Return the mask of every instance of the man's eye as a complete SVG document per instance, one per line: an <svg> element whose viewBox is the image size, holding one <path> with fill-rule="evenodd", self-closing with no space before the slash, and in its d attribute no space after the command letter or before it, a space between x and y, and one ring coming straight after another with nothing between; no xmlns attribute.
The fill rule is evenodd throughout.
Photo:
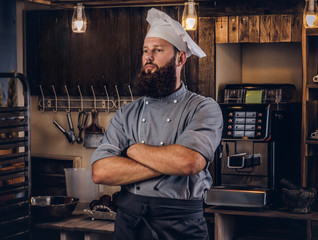
<svg viewBox="0 0 318 240"><path fill-rule="evenodd" d="M157 49L157 52L162 52L164 50L160 49Z"/></svg>

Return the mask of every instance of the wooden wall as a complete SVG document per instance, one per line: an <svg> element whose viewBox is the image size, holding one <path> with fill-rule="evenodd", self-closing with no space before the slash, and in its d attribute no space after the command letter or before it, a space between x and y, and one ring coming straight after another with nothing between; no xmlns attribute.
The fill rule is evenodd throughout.
<svg viewBox="0 0 318 240"><path fill-rule="evenodd" d="M305 5L305 0L195 0L195 2L199 2L199 15L202 17L218 16L255 15L285 14L297 14L302 13Z"/></svg>
<svg viewBox="0 0 318 240"><path fill-rule="evenodd" d="M72 10L52 10L26 11L26 71L31 87L31 95L41 95L39 85L41 85L45 95L53 96L52 85L54 85L57 95L66 95L65 84L71 96L79 96L78 84L84 96L92 95L90 86L93 85L96 96L105 96L104 87L105 84L110 96L116 96L115 85L117 85L121 96L129 96L128 86L132 84L141 67L142 44L147 30L146 14L149 8L92 8L86 10L88 25L86 33L82 34L72 33L71 26ZM183 76L189 89L206 96L215 97L214 81L215 69L214 19L208 17L201 17L198 29L190 34L206 53L208 57L199 60L195 55L188 59ZM162 7L160 8L175 19L181 19L182 11L179 7Z"/></svg>
<svg viewBox="0 0 318 240"><path fill-rule="evenodd" d="M117 85L121 96L130 96L128 86L132 84L141 67L141 50L147 27L146 16L149 7L123 7L119 8L87 8L86 13L88 21L88 28L85 34L76 34L71 32L71 24L72 10L36 10L26 11L25 18L25 29L26 57L25 72L30 82L32 95L41 95L39 85L43 88L44 94L53 96L52 85L55 86L57 94L65 96L65 84L68 88L70 95L78 96L77 84L80 86L84 96L91 96L90 85L94 86L96 95L105 96L104 87L105 84L111 96L116 96L115 85ZM215 97L215 45L216 39L215 27L218 17L224 17L228 18L241 16L264 15L301 14L304 6L304 0L216 0L212 1L198 0L199 4L198 13L200 17L198 29L194 32L189 32L192 37L207 54L206 58L199 59L194 56L188 59L183 75L189 89L202 95ZM181 20L183 6L157 7L176 19ZM132 2L131 0L116 2L122 4ZM113 4L112 1L104 1L105 5L109 2Z"/></svg>

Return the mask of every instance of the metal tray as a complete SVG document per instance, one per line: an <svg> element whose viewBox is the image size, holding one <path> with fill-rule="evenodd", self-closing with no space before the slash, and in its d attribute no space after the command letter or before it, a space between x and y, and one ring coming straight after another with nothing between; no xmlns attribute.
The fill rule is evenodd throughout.
<svg viewBox="0 0 318 240"><path fill-rule="evenodd" d="M99 220L97 219L104 220L115 220L116 216L116 212L115 212L108 208L107 211L98 211L94 210L86 209L83 210L85 214L87 214L93 220Z"/></svg>

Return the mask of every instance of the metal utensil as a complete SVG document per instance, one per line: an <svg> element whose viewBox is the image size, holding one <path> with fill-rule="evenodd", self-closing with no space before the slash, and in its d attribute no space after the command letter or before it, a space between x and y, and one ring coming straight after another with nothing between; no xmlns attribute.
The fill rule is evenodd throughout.
<svg viewBox="0 0 318 240"><path fill-rule="evenodd" d="M71 115L68 111L67 115L67 119L69 127L69 129L68 134L69 134L73 144L74 141L76 141L76 136L73 126L72 117L71 119Z"/></svg>
<svg viewBox="0 0 318 240"><path fill-rule="evenodd" d="M70 143L74 143L74 142L76 139L76 135L73 128L73 125L70 113L67 113L67 119L69 126L69 131L66 131L58 122L54 120L53 122L58 129L62 132Z"/></svg>
<svg viewBox="0 0 318 240"><path fill-rule="evenodd" d="M60 124L54 120L53 122L58 129L62 132L70 143L74 143L72 142L72 138L71 136Z"/></svg>
<svg viewBox="0 0 318 240"><path fill-rule="evenodd" d="M92 110L91 115L92 113L92 124L88 127L85 130L84 142L84 146L87 148L96 148L98 147L100 142L104 135L104 128L101 128L98 124L98 115L97 117L98 112L96 110Z"/></svg>
<svg viewBox="0 0 318 240"><path fill-rule="evenodd" d="M82 133L87 124L88 116L88 114L82 111L80 111L78 115L78 124L77 126L79 131L78 135L76 139L76 142L80 144L81 143L83 142Z"/></svg>

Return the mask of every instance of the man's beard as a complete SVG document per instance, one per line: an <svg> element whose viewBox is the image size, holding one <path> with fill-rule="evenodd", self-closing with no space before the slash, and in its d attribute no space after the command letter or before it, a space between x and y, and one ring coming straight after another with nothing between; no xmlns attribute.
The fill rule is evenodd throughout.
<svg viewBox="0 0 318 240"><path fill-rule="evenodd" d="M153 73L149 72L145 72L144 67L138 77L135 86L136 94L139 96L147 96L157 98L165 97L171 94L175 91L176 85L176 79L175 60L174 56L167 64L167 65L157 70Z"/></svg>

